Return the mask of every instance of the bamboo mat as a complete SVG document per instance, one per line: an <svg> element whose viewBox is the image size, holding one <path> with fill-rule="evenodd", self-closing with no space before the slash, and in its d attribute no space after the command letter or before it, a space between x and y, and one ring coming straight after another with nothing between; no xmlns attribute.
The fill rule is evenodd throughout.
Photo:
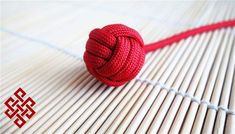
<svg viewBox="0 0 235 134"><path fill-rule="evenodd" d="M82 57L89 31L97 27L102 27L108 24L117 23L123 23L139 31L146 43L159 40L187 29L220 21L235 18L235 1L208 1L200 2L194 1L188 2L184 1L172 2L97 2L31 2L27 1L19 2L12 2L1 2L1 77L0 86L1 92L0 125L0 133L99 133L209 133L235 133L235 28L228 28L206 33L189 38L169 47L147 54L145 64L138 76L133 80L124 85L117 88L107 86L98 81L87 72ZM4 103L20 86L37 104L32 108L37 112L22 128L18 128L4 113L6 109Z"/></svg>

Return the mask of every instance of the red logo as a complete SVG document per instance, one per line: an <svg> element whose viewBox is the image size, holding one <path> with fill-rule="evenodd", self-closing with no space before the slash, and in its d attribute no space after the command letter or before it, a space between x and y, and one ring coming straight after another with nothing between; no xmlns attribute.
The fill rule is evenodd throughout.
<svg viewBox="0 0 235 134"><path fill-rule="evenodd" d="M36 104L35 102L32 98L28 97L27 99L24 98L26 94L26 92L21 88L19 88L14 94L14 95L10 97L10 98L6 100L4 104L7 106L7 110L4 112L10 119L15 118L14 121L15 124L20 128L25 124L27 120L29 120L36 112L31 108Z"/></svg>

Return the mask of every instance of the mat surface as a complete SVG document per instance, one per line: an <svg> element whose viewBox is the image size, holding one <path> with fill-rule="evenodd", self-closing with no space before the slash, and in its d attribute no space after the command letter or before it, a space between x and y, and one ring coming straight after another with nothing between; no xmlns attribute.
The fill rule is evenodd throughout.
<svg viewBox="0 0 235 134"><path fill-rule="evenodd" d="M1 2L1 25L0 29L1 41L1 68L0 93L1 97L0 120L0 133L111 133L209 133L235 133L235 27L222 29L192 37L181 41L175 45L161 49L146 55L145 64L138 76L133 80L124 85L117 88L107 86L98 81L92 76L87 71L82 58L89 32L96 27L102 27L108 24L121 23L136 29L142 36L145 43L159 40L187 29L235 18L235 2L231 1L214 2L210 1L200 2L194 1L188 2L184 1L172 2L106 2L32 2L26 1L20 2ZM21 116L26 121L20 129L16 124ZM14 116L9 118L6 114Z"/></svg>

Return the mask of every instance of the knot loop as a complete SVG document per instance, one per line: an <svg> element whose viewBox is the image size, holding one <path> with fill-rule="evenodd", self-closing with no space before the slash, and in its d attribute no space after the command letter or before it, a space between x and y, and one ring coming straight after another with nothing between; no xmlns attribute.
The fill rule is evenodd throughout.
<svg viewBox="0 0 235 134"><path fill-rule="evenodd" d="M143 39L141 37L138 32L133 29L121 24L114 24L112 25L108 25L100 29L97 28L90 32L88 40L86 44L86 50L84 54L84 60L86 65L89 72L99 80L108 85L113 86L119 86L133 79L139 72L144 64L145 54Z"/></svg>

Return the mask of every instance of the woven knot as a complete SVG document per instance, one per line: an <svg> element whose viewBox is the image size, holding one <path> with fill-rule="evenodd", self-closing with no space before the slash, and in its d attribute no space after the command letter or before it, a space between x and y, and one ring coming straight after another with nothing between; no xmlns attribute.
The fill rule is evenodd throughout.
<svg viewBox="0 0 235 134"><path fill-rule="evenodd" d="M86 65L89 72L99 80L108 85L113 86L119 86L127 82L135 77L139 72L143 66L145 57L144 44L142 39L138 32L133 29L121 24L115 24L111 25L108 25L100 29L97 28L90 32L88 40L86 44L86 50L84 54L84 60Z"/></svg>

